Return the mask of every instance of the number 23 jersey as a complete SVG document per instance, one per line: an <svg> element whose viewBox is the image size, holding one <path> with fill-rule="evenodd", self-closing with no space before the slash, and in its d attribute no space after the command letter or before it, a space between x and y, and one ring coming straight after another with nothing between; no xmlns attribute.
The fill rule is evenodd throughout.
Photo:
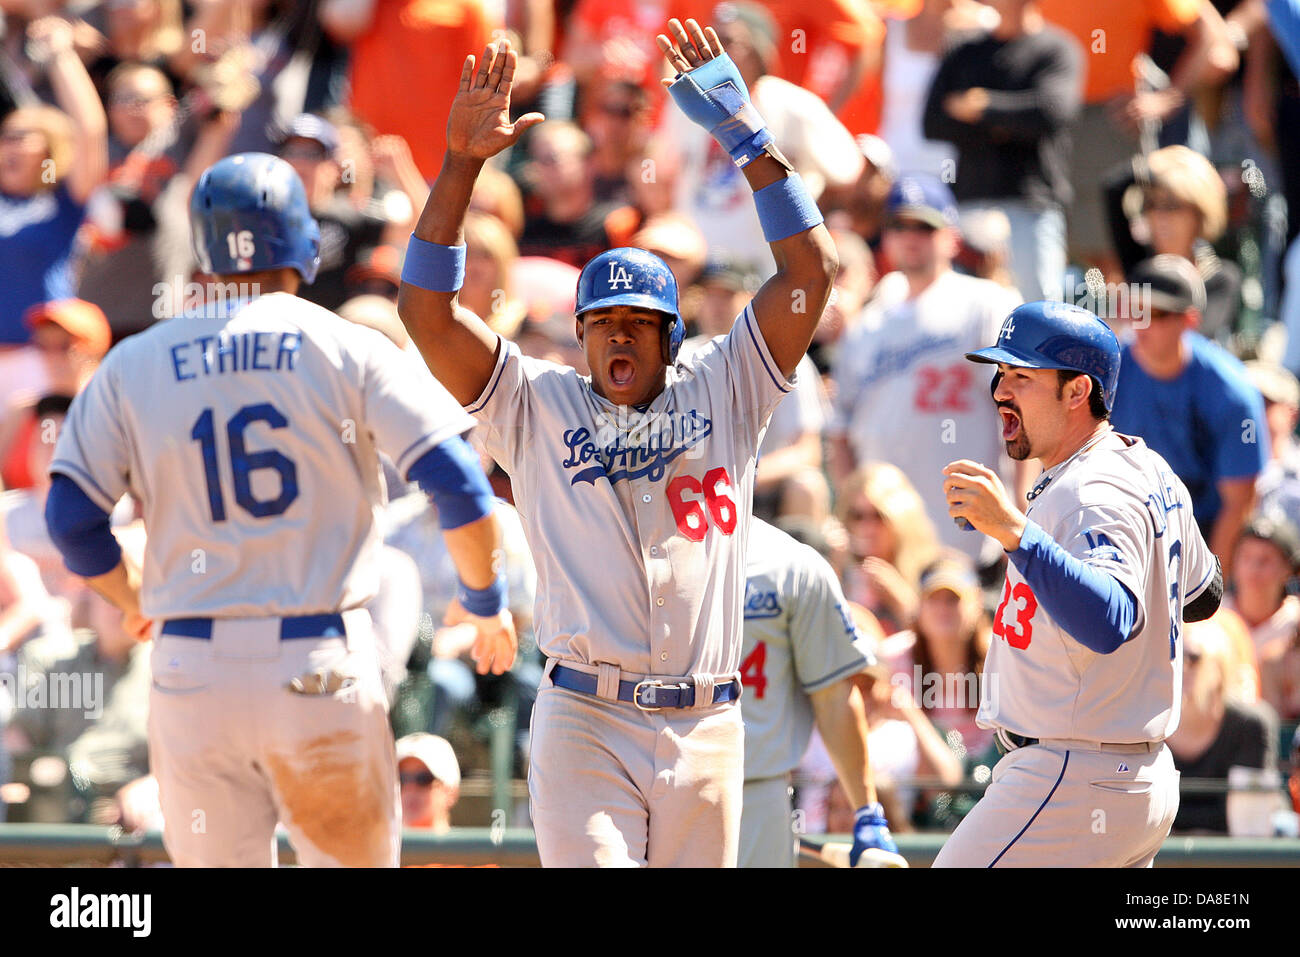
<svg viewBox="0 0 1300 957"><path fill-rule="evenodd" d="M1051 618L1017 568L1010 563L994 621L994 636L986 660L978 724L1032 737L1078 739L1111 743L1138 743L1163 740L1178 727L1181 697L1183 605L1199 596L1212 580L1216 562L1197 527L1187 489L1165 462L1140 439L1112 432L1080 455L1061 464L1026 514L1071 555L1113 576L1137 599L1138 615L1133 635L1110 655L1098 654L1072 638Z"/></svg>
<svg viewBox="0 0 1300 957"><path fill-rule="evenodd" d="M421 363L376 331L347 322L324 309L283 292L204 308L211 314L181 316L164 321L116 346L72 405L56 449L50 472L65 474L104 510L128 491L142 503L147 536L141 602L144 614L157 618L183 616L250 617L315 613L359 607L377 592L381 534L375 522L385 496L376 449L389 453L402 475L429 449L475 425Z"/></svg>

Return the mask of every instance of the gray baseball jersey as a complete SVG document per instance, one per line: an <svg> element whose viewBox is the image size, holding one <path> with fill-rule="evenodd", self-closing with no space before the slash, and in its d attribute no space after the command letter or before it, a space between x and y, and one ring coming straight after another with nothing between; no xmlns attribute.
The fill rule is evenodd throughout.
<svg viewBox="0 0 1300 957"><path fill-rule="evenodd" d="M1177 728L1181 698L1182 646L1180 639L1183 604L1199 596L1214 577L1215 560L1196 526L1187 489L1162 458L1139 439L1112 432L1044 474L1047 483L1026 514L1071 555L1114 576L1138 601L1138 621L1134 635L1112 654L1097 654L1069 636L1046 612L1019 571L1010 564L994 624L995 637L986 658L979 724L1027 736L1132 744L1163 740Z"/></svg>
<svg viewBox="0 0 1300 957"><path fill-rule="evenodd" d="M847 604L833 570L817 551L756 517L751 522L744 610L744 635L741 677L746 689L740 705L745 727L745 777L747 781L787 774L796 767L807 748L814 722L810 694L876 664L874 653L849 616Z"/></svg>
<svg viewBox="0 0 1300 957"><path fill-rule="evenodd" d="M380 333L347 322L319 307L282 292L231 305L225 318L179 316L119 343L72 405L50 468L71 478L106 511L127 491L142 501L148 533L141 594L142 613L157 619L184 616L249 617L329 612L361 606L376 593L381 539L376 517L385 500L376 448L389 453L402 475L426 450L473 427L473 422L418 361L400 351Z"/></svg>
<svg viewBox="0 0 1300 957"><path fill-rule="evenodd" d="M857 462L897 462L916 487L942 544L962 551L978 561L986 537L956 528L949 515L940 472L949 462L964 458L985 463L1009 478L1012 467L1001 443L999 417L989 398L989 378L965 359L965 354L995 340L1005 316L1022 302L1018 294L994 283L948 271L915 299L909 299L908 281L901 273L886 274L860 322L840 346L834 370L836 388L830 432L848 438Z"/></svg>
<svg viewBox="0 0 1300 957"><path fill-rule="evenodd" d="M516 345L501 340L496 365L482 394L466 407L481 422L484 447L512 477L514 497L537 565L538 599L534 623L539 646L548 657L585 663L603 662L640 675L734 674L739 666L745 548L756 451L773 407L794 385L779 372L748 305L730 332L668 370L666 388L642 411L621 408L596 395L589 380L571 368L523 356Z"/></svg>

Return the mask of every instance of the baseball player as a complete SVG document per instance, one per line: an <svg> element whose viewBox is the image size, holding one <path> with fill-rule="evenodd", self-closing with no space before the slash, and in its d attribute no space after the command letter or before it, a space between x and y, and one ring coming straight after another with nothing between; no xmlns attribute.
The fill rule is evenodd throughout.
<svg viewBox="0 0 1300 957"><path fill-rule="evenodd" d="M1182 666L1181 623L1206 619L1217 609L1224 589L1221 570L1198 530L1187 490L1163 459L1139 439L1118 433L1109 424L1121 357L1115 336L1097 316L1070 304L1033 301L1009 313L995 345L967 355L973 361L998 365L992 388L1008 453L1014 460L1038 459L1044 470L1031 492L1027 515L1020 512L994 472L969 460L956 461L943 470L949 511L1000 542L1010 562L985 664L978 724L993 729L1002 754L985 794L936 857L935 866L1149 866L1168 833L1178 808L1178 775L1165 739L1178 725Z"/></svg>
<svg viewBox="0 0 1300 957"><path fill-rule="evenodd" d="M506 40L488 47L477 67L468 56L448 123L448 152L406 256L399 306L404 322L433 372L480 422L488 451L512 477L515 499L539 571L535 636L548 661L534 710L529 787L540 858L544 866L735 866L740 813L743 734L738 699L746 543L756 451L772 408L792 388L791 374L805 352L833 281L836 254L820 215L751 107L743 83L713 31L671 20L674 42L661 35L658 44L679 74L668 89L681 109L716 135L748 177L777 269L742 312L731 332L680 363L676 355L684 334L672 272L662 260L642 250L617 248L588 261L577 280L576 334L592 374L526 357L456 301L463 274L462 221L481 164L543 118L530 113L511 123L508 110L516 56Z"/></svg>
<svg viewBox="0 0 1300 957"><path fill-rule="evenodd" d="M815 721L856 812L850 867L869 849L884 863L903 866L876 795L869 764L864 704L852 678L876 664L874 653L852 621L833 569L814 549L756 517L751 521L747 557L741 678L746 690L741 709L745 730L745 774L739 860L741 867L795 867L789 776L807 749Z"/></svg>
<svg viewBox="0 0 1300 957"><path fill-rule="evenodd" d="M267 866L274 863L274 829L282 821L304 865L396 866L400 839L396 763L369 617L362 606L376 593L381 538L374 519L384 499L377 449L388 451L402 474L433 495L457 560L462 600L448 616L477 625L479 671L505 672L513 660L515 644L494 559L500 538L486 478L461 434L473 424L412 356L406 356L378 332L345 321L293 294L317 272L319 236L300 181L285 161L254 152L225 158L201 175L191 199L194 245L204 271L224 283L221 300L129 338L113 350L71 408L55 452L45 520L69 567L120 608L137 637L154 636L148 742L165 820L164 841L172 860L180 866ZM141 580L123 561L108 527L108 511L128 491L141 502L148 535Z"/></svg>

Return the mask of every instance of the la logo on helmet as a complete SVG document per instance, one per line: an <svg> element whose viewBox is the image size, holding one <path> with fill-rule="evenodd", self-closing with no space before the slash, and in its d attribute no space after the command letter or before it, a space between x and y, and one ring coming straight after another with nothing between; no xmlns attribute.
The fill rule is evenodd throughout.
<svg viewBox="0 0 1300 957"><path fill-rule="evenodd" d="M624 267L624 266L616 262L610 262L610 274L608 282L610 289L618 288L621 284L623 288L630 291L633 287L632 279Z"/></svg>

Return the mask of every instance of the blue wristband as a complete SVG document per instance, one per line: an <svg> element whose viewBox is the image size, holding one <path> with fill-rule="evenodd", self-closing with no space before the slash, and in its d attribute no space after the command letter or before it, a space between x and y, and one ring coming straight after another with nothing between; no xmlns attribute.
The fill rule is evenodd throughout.
<svg viewBox="0 0 1300 957"><path fill-rule="evenodd" d="M791 173L782 179L758 190L753 194L758 215L767 243L776 242L811 228L823 222L823 217L805 187L799 174Z"/></svg>
<svg viewBox="0 0 1300 957"><path fill-rule="evenodd" d="M461 288L464 278L466 251L465 245L446 246L421 240L412 234L406 252L401 276L402 282L430 291L443 292L455 292Z"/></svg>
<svg viewBox="0 0 1300 957"><path fill-rule="evenodd" d="M458 599L463 607L471 613L483 617L493 617L506 607L506 598L507 584L505 576L501 575L488 587L481 589L472 589L460 582Z"/></svg>

